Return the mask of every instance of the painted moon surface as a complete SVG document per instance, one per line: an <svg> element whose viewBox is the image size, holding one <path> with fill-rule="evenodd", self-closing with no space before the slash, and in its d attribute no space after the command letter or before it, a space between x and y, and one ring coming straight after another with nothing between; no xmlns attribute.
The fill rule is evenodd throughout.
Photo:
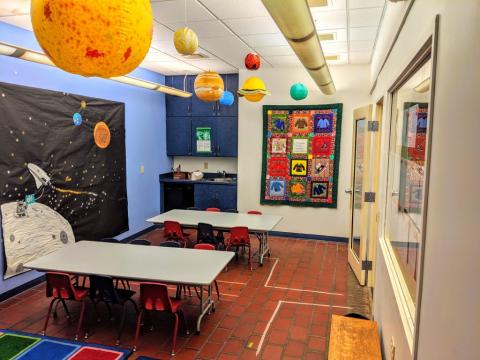
<svg viewBox="0 0 480 360"><path fill-rule="evenodd" d="M1 205L1 209L4 245L7 267L4 278L7 278L28 270L23 267L24 264L37 258L39 258L75 242L75 240L72 228L68 221L57 212L45 205L40 203L35 203L28 206L24 217L17 217L16 212L17 206L17 202L10 202Z"/></svg>

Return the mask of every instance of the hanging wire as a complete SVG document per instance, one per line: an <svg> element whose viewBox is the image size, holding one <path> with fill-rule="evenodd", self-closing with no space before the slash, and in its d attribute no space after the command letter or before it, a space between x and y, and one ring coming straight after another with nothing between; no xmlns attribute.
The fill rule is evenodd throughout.
<svg viewBox="0 0 480 360"><path fill-rule="evenodd" d="M184 3L184 24L186 28L187 26L187 0L185 0Z"/></svg>
<svg viewBox="0 0 480 360"><path fill-rule="evenodd" d="M183 83L183 90L186 91L187 91L186 88L186 81L188 73L185 73Z"/></svg>

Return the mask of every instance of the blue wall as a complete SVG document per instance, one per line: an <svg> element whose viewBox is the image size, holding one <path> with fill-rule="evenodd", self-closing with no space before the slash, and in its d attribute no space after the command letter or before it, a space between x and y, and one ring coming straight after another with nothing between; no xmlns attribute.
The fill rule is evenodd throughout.
<svg viewBox="0 0 480 360"><path fill-rule="evenodd" d="M0 55L0 81L29 86L124 102L125 108L127 183L129 222L130 231L117 236L120 240L149 226L144 220L160 212L160 196L158 178L158 174L169 171L172 165L170 160L166 155L166 133L165 96L161 93L115 82L98 78L87 78L67 73L57 68L8 57ZM0 40L12 44L35 50L41 50L32 32L0 22ZM3 281L3 243L0 243L0 294L35 278L39 276L37 272L31 272ZM131 74L137 77L164 84L164 76L144 69L137 69ZM144 175L139 172L142 163L145 167ZM0 121L9 121L6 119L0 119Z"/></svg>

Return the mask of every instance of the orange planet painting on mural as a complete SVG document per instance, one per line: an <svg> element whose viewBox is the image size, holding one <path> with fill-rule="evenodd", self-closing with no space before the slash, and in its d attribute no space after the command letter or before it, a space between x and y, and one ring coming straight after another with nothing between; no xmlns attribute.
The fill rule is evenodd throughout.
<svg viewBox="0 0 480 360"><path fill-rule="evenodd" d="M93 135L95 143L99 148L104 149L108 147L110 143L111 139L111 135L110 130L108 126L105 122L101 121L95 125L95 127L93 133Z"/></svg>

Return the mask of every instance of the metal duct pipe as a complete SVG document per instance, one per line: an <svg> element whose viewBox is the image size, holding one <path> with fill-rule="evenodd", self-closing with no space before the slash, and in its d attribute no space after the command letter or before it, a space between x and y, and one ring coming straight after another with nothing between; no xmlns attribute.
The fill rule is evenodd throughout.
<svg viewBox="0 0 480 360"><path fill-rule="evenodd" d="M336 90L332 79L322 50L313 19L311 15L307 0L262 0L264 5L297 56L323 93L327 95L333 94Z"/></svg>

